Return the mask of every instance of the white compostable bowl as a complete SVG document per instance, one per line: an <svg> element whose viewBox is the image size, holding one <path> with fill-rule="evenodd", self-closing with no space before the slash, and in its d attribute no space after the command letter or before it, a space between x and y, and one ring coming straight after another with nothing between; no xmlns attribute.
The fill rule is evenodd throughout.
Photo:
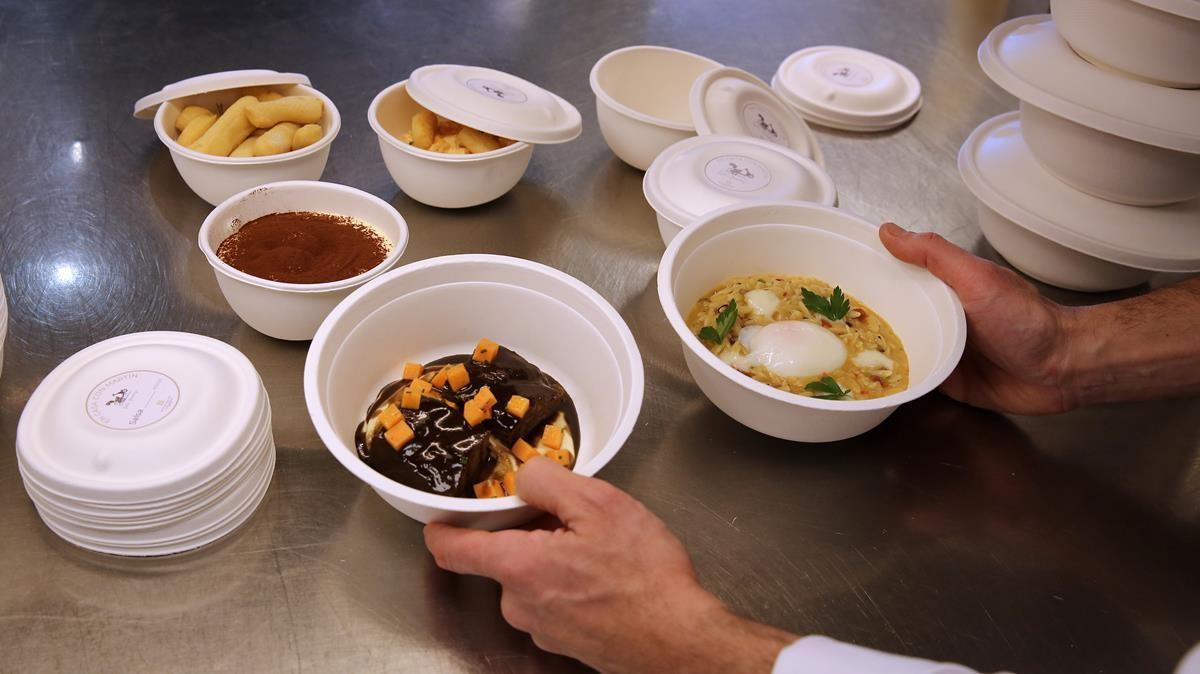
<svg viewBox="0 0 1200 674"><path fill-rule="evenodd" d="M1200 196L1200 154L1192 154L1137 142L1091 128L1046 111L1023 100L1020 104L1021 127L1029 148L1042 166L1057 178L1081 191L1114 202L1138 206L1157 206L1180 202Z"/></svg>
<svg viewBox="0 0 1200 674"><path fill-rule="evenodd" d="M644 45L627 47L608 53L593 66L589 78L592 91L596 97L597 116L602 135L610 148L623 162L645 171L658 154L671 145L696 134L689 103L692 84L704 73L722 65L711 59L684 51L665 47Z"/></svg>
<svg viewBox="0 0 1200 674"><path fill-rule="evenodd" d="M1129 78L1091 64L1073 51L1057 32L1055 22L1043 15L1015 18L996 27L981 44L977 54L982 69L997 84L1021 100L1022 122L1031 151L1049 172L1075 188L1106 200L1138 206L1164 205L1200 197L1200 96L1194 91L1168 88Z"/></svg>
<svg viewBox="0 0 1200 674"><path fill-rule="evenodd" d="M444 208L463 208L483 204L503 196L518 183L528 167L533 151L533 144L518 141L506 147L482 154L456 155L424 150L402 142L399 137L410 130L412 117L421 109L408 93L406 79L383 90L373 100L368 110L368 121L378 137L380 150L389 173L399 188L411 198L427 205Z"/></svg>
<svg viewBox="0 0 1200 674"><path fill-rule="evenodd" d="M198 237L200 249L214 270L220 289L236 314L254 329L276 339L295 340L311 340L318 327L333 308L356 288L394 266L405 250L409 236L407 224L402 216L386 202L368 193L343 185L312 181L288 181L263 185L232 196L212 211L201 226ZM235 269L217 257L216 252L221 243L245 223L268 214L300 211L322 212L355 218L370 225L392 243L392 250L379 265L357 276L334 282L311 284L282 283L259 278Z"/></svg>
<svg viewBox="0 0 1200 674"><path fill-rule="evenodd" d="M787 441L826 442L854 437L878 425L900 405L931 392L947 378L958 363L965 347L966 325L963 308L952 290L926 270L902 263L891 256L879 241L876 226L837 208L802 202L780 202L735 205L713 212L675 237L663 257L658 271L658 293L665 315L681 340L687 367L703 393L723 412L752 429ZM885 318L902 341L910 362L909 388L897 394L869 400L826 401L781 391L755 380L721 361L689 330L684 317L704 294L731 278L764 273L811 276L839 286Z"/></svg>
<svg viewBox="0 0 1200 674"><path fill-rule="evenodd" d="M404 361L426 362L452 354L470 353L480 338L486 337L522 355L562 384L578 408L580 435L575 472L591 476L608 463L626 441L638 417L643 397L644 374L639 350L625 322L603 298L583 283L555 269L521 259L487 255L459 255L422 260L387 273L357 290L330 314L314 338L304 369L305 400L319 436L336 459L396 509L421 522L437 521L483 529L511 528L538 514L516 496L491 499L455 498L409 488L375 471L358 457L354 444L355 431L381 387L400 378Z"/></svg>
<svg viewBox="0 0 1200 674"><path fill-rule="evenodd" d="M292 180L318 180L323 173L333 141L342 127L340 115L332 100L317 90L303 84L265 86L285 96L296 95L316 96L323 102L322 137L316 143L298 150L266 157L221 157L194 151L178 143L175 122L180 112L188 105L200 105L213 109L217 106L227 108L243 94L241 88L197 94L168 101L159 106L154 118L154 128L160 140L166 145L183 180L196 194L214 206L235 194L265 183Z"/></svg>
<svg viewBox="0 0 1200 674"><path fill-rule="evenodd" d="M1051 13L1060 33L1076 52L1091 62L1158 85L1181 88L1200 88L1200 4L1192 0L1050 0Z"/></svg>

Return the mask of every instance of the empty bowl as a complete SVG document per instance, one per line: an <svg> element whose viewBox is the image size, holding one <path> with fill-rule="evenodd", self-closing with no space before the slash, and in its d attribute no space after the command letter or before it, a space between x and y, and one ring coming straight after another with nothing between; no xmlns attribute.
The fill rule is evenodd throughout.
<svg viewBox="0 0 1200 674"><path fill-rule="evenodd" d="M1050 0L1051 12L1059 32L1077 53L1089 61L1155 84L1172 87L1200 88L1200 4L1192 0Z"/></svg>
<svg viewBox="0 0 1200 674"><path fill-rule="evenodd" d="M963 308L953 291L927 271L895 260L880 243L876 226L839 209L810 203L777 202L733 205L707 215L675 237L660 262L657 284L660 302L668 320L681 341L687 367L702 392L724 413L754 430L790 441L825 442L853 437L874 428L902 404L932 391L950 375L963 353L967 328ZM908 389L895 394L867 400L822 400L779 390L749 377L711 353L686 324L685 317L701 297L730 278L757 274L778 274L815 277L843 289L885 318L904 345L910 364Z"/></svg>
<svg viewBox="0 0 1200 674"><path fill-rule="evenodd" d="M232 196L210 213L199 230L199 247L212 267L222 292L236 314L254 329L274 338L289 340L307 340L312 338L320 324L335 306L356 288L394 266L405 250L409 236L407 224L402 216L386 202L368 193L346 186L316 181L289 181L263 185ZM245 224L264 215L288 212L316 212L352 217L371 226L391 243L391 250L382 262L370 270L349 278L333 282L305 284L277 282L257 277L239 270L219 258L216 252L222 242Z"/></svg>
<svg viewBox="0 0 1200 674"><path fill-rule="evenodd" d="M592 476L616 455L632 430L641 408L644 376L638 348L625 322L603 298L583 283L555 269L521 259L488 255L460 255L423 260L386 273L358 289L329 315L315 336L304 369L305 399L318 434L335 459L400 512L421 522L437 521L484 529L511 528L538 514L516 496L482 499L450 497L414 489L382 475L360 459L354 444L355 432L381 388L400 378L404 361L427 362L452 354L471 353L476 343L485 337L520 354L561 383L576 405L581 433L574 471Z"/></svg>

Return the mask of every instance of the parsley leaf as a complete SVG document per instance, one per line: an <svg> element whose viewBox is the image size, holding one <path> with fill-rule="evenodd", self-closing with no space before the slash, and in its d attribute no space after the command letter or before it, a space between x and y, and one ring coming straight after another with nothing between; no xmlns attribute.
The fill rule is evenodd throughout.
<svg viewBox="0 0 1200 674"><path fill-rule="evenodd" d="M805 386L805 389L815 394L815 398L826 400L840 400L847 399L849 395L848 392L842 389L835 379L830 376L826 376L818 381L811 382Z"/></svg>
<svg viewBox="0 0 1200 674"><path fill-rule="evenodd" d="M698 336L703 340L718 344L723 343L726 337L736 322L737 316L737 305L736 300L730 300L729 303L722 307L716 319L716 326L705 326L699 331Z"/></svg>
<svg viewBox="0 0 1200 674"><path fill-rule="evenodd" d="M850 303L838 285L828 299L821 296L805 288L802 288L802 302L812 313L822 315L832 321L842 320L850 308Z"/></svg>

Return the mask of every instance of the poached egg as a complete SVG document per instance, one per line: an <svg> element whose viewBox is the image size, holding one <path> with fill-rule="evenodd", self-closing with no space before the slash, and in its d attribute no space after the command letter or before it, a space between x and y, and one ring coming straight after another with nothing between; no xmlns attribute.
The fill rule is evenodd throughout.
<svg viewBox="0 0 1200 674"><path fill-rule="evenodd" d="M781 321L762 326L746 326L741 330L738 339L748 353L744 355L730 356L730 364L743 372L757 365L761 365L774 374L785 377L807 377L839 369L847 359L847 347L833 332L817 324L806 321Z"/></svg>

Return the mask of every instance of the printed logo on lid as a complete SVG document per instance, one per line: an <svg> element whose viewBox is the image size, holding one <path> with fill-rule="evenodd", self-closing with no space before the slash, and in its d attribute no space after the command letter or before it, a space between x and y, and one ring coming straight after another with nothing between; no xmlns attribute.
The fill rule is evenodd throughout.
<svg viewBox="0 0 1200 674"><path fill-rule="evenodd" d="M837 62L826 65L822 73L832 83L843 86L852 87L861 87L870 84L874 79L872 73L860 65L841 62Z"/></svg>
<svg viewBox="0 0 1200 674"><path fill-rule="evenodd" d="M771 181L771 175L768 169L762 163L748 157L737 155L722 155L711 160L704 166L704 176L713 185L724 190L738 192L750 192L764 189Z"/></svg>
<svg viewBox="0 0 1200 674"><path fill-rule="evenodd" d="M748 102L742 109L742 118L744 127L751 136L783 146L789 146L789 139L786 131L769 108L756 102Z"/></svg>
<svg viewBox="0 0 1200 674"><path fill-rule="evenodd" d="M135 430L154 424L167 416L177 407L180 395L179 388L175 381L165 374L155 371L139 370L122 373L109 378L94 387L87 397L85 407L88 416L99 425L116 430Z"/></svg>
<svg viewBox="0 0 1200 674"><path fill-rule="evenodd" d="M479 78L472 78L465 83L467 87L479 94L504 102L517 104L526 102L528 99L525 93L514 87L491 80Z"/></svg>

